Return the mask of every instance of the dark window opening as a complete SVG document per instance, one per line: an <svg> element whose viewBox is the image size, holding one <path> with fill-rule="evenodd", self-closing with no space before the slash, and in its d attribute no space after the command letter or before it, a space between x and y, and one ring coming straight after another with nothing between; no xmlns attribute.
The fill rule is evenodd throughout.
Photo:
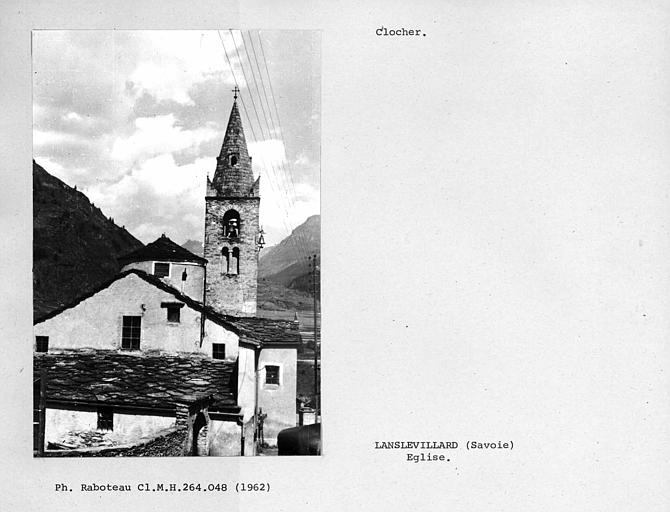
<svg viewBox="0 0 670 512"><path fill-rule="evenodd" d="M180 310L184 307L184 303L174 302L161 302L161 308L167 308L167 321L170 322L176 322L176 323L180 322Z"/></svg>
<svg viewBox="0 0 670 512"><path fill-rule="evenodd" d="M49 337L47 336L36 336L36 352L48 352L48 347Z"/></svg>
<svg viewBox="0 0 670 512"><path fill-rule="evenodd" d="M215 359L225 359L225 344L221 343L213 343L212 346L212 357Z"/></svg>
<svg viewBox="0 0 670 512"><path fill-rule="evenodd" d="M230 156L230 165L236 165L238 162L238 156L234 154Z"/></svg>
<svg viewBox="0 0 670 512"><path fill-rule="evenodd" d="M226 274L229 272L230 262L230 252L228 248L224 247L222 250L221 271L222 274Z"/></svg>
<svg viewBox="0 0 670 512"><path fill-rule="evenodd" d="M223 228L224 236L230 238L236 238L240 236L241 228L240 215L236 210L232 209L227 211L224 215L223 220Z"/></svg>
<svg viewBox="0 0 670 512"><path fill-rule="evenodd" d="M279 366L265 366L266 374L265 384L280 385L279 376Z"/></svg>
<svg viewBox="0 0 670 512"><path fill-rule="evenodd" d="M100 430L113 431L113 412L112 408L108 407L102 407L98 408L97 415L97 429Z"/></svg>
<svg viewBox="0 0 670 512"><path fill-rule="evenodd" d="M167 309L167 318L168 322L180 322L180 308L177 306L168 306Z"/></svg>
<svg viewBox="0 0 670 512"><path fill-rule="evenodd" d="M158 277L169 277L170 273L170 264L168 263L155 263L154 268L154 275Z"/></svg>
<svg viewBox="0 0 670 512"><path fill-rule="evenodd" d="M122 339L121 348L127 350L139 350L140 346L141 318L140 316L123 316Z"/></svg>

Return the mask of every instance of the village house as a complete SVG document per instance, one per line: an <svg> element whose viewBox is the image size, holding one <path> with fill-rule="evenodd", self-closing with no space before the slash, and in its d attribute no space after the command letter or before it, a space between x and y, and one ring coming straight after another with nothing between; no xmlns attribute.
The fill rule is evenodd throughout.
<svg viewBox="0 0 670 512"><path fill-rule="evenodd" d="M137 447L170 445L169 454L230 455L255 455L260 431L266 443L275 445L278 432L296 425L297 351L301 337L295 322L256 318L258 254L264 243L259 225L260 187L253 174L235 94L234 102L213 179L206 179L204 258L187 251L165 236L120 259L121 272L73 302L34 320L34 376L43 380L44 444L63 453L77 454L92 450L116 450L115 455L158 454Z"/></svg>

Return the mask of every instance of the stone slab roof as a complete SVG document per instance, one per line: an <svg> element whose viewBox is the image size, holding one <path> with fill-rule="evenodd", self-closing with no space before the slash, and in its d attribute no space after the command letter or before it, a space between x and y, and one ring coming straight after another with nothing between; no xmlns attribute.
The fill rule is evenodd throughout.
<svg viewBox="0 0 670 512"><path fill-rule="evenodd" d="M143 247L121 257L117 259L122 266L131 262L150 261L178 261L193 262L203 264L207 263L206 259L196 255L184 248L180 246L163 234L161 237Z"/></svg>
<svg viewBox="0 0 670 512"><path fill-rule="evenodd" d="M234 101L231 111L222 146L217 162L217 166L211 185L218 197L246 197L255 192L254 181L251 162L249 155L241 118L236 101ZM230 155L236 155L236 162L234 163L229 160Z"/></svg>
<svg viewBox="0 0 670 512"><path fill-rule="evenodd" d="M34 375L38 376L43 368L47 370L47 401L63 401L91 405L102 404L111 406L147 408L170 409L185 398L212 394L214 398L213 410L232 412L238 411L235 395L237 381L234 362L222 361L194 355L184 356L167 355L149 352L139 353L127 353L111 350L72 350L59 353L35 353L34 358Z"/></svg>
<svg viewBox="0 0 670 512"><path fill-rule="evenodd" d="M260 341L263 347L270 347L274 345L300 345L301 341L299 326L296 322L255 317L240 317L224 316L223 318L237 327L240 332L241 337L247 337Z"/></svg>

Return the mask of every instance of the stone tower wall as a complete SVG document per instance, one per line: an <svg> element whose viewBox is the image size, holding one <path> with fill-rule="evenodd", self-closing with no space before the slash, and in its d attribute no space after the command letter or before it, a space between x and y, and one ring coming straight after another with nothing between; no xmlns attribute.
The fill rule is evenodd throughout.
<svg viewBox="0 0 670 512"><path fill-rule="evenodd" d="M260 198L256 197L230 198L218 197L206 197L204 257L208 260L206 278L206 303L219 312L236 316L255 316L257 301L258 256L256 248L256 237L259 231L259 212ZM228 209L234 209L240 214L240 235L236 238L224 237L223 217ZM240 274L234 275L226 274L226 267L222 252L223 247L228 247L230 253L236 247L240 249L239 266Z"/></svg>

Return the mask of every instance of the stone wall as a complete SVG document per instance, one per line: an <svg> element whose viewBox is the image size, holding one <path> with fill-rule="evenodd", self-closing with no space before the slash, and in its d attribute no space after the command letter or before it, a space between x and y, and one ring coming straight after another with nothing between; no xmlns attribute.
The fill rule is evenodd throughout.
<svg viewBox="0 0 670 512"><path fill-rule="evenodd" d="M209 452L210 456L241 456L241 427L233 422L213 420L210 424L210 439Z"/></svg>
<svg viewBox="0 0 670 512"><path fill-rule="evenodd" d="M106 444L111 445L131 445L147 439L151 439L160 432L174 425L174 417L140 414L142 415L113 412L113 431L98 431L97 426L97 414L96 410L90 411L61 409L47 408L45 416L45 444L52 443L71 445L81 444L80 439L93 436L99 438L98 445Z"/></svg>
<svg viewBox="0 0 670 512"><path fill-rule="evenodd" d="M77 450L47 450L44 454L45 457L139 457L143 456L154 457L171 457L182 456L184 444L187 434L186 429L176 427L148 441L129 446L123 446L111 448L96 448Z"/></svg>
<svg viewBox="0 0 670 512"><path fill-rule="evenodd" d="M257 300L258 256L256 240L259 230L259 212L260 198L222 198L206 197L204 257L208 260L207 268L206 299L207 305L222 313L237 316L255 316ZM224 237L223 218L228 209L235 209L240 215L240 232L237 238ZM223 248L227 248L232 255L233 248L238 248L240 252L239 261L239 274L226 273L226 264L222 254Z"/></svg>

